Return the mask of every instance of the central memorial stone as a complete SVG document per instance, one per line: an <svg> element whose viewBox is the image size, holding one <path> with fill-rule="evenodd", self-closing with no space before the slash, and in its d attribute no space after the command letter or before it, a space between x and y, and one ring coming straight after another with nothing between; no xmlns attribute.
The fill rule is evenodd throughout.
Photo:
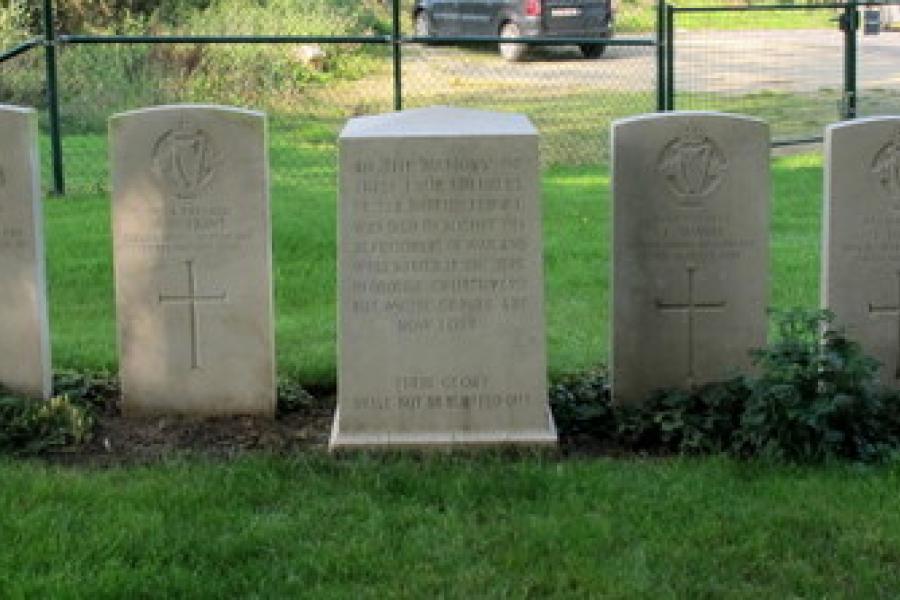
<svg viewBox="0 0 900 600"><path fill-rule="evenodd" d="M716 113L671 113L620 120L613 127L613 319L612 364L614 399L621 403L640 403L657 389L701 385L751 368L750 350L764 345L767 331L769 182L768 126L756 119Z"/></svg>
<svg viewBox="0 0 900 600"><path fill-rule="evenodd" d="M38 115L33 109L0 105L0 386L16 393L36 398L48 398L51 393L51 372L42 215L38 146Z"/></svg>
<svg viewBox="0 0 900 600"><path fill-rule="evenodd" d="M113 186L113 226L120 361L123 404L127 413L273 414L275 406L275 378L270 214L269 210L266 123L264 114L231 108L187 105L152 108L113 116L110 127Z"/></svg>
<svg viewBox="0 0 900 600"><path fill-rule="evenodd" d="M331 448L493 444L556 444L556 434L548 406L543 305L542 235L537 131L525 116L438 107L350 120L340 136L339 362L338 407L331 439Z"/></svg>

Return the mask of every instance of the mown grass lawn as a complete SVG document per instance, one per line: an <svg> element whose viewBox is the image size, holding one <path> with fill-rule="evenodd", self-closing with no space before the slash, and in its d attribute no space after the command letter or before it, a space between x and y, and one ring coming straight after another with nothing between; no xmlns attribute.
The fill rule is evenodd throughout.
<svg viewBox="0 0 900 600"><path fill-rule="evenodd" d="M273 204L277 355L279 374L319 388L333 386L335 381L336 223L333 144L324 132L317 144L315 131L275 130L272 137ZM606 361L607 354L610 225L609 175L606 166L552 167L543 174L543 195L549 360L551 376L588 370ZM82 190L65 199L49 199L46 205L48 263L54 367L92 372L117 370L109 205L107 193ZM821 178L821 163L818 155L806 154L773 160L772 305L777 307L814 306L817 301ZM85 135L76 141L83 147L103 146L102 137Z"/></svg>
<svg viewBox="0 0 900 600"><path fill-rule="evenodd" d="M895 598L900 585L900 461L874 468L843 464L809 469L721 459L566 459L526 456L329 457L313 451L292 456L244 456L225 463L187 456L144 467L93 469L0 458L0 597L319 597L329 598L440 597L783 598L788 597ZM279 373L318 387L334 384L335 200L331 178L334 155L324 132L321 147L292 140L290 132L276 132L272 139L273 201ZM580 371L607 360L609 245L609 174L603 166L551 168L542 175L551 374ZM46 206L49 273L56 366L91 371L116 369L108 196L83 189L66 200L50 199ZM815 307L818 293L822 160L814 153L773 159L772 305ZM99 137L86 136L83 143L103 146Z"/></svg>
<svg viewBox="0 0 900 600"><path fill-rule="evenodd" d="M396 598L895 598L900 585L900 466L865 469L842 465L813 469L735 463L724 459L594 460L505 459L493 456L376 459L364 456L342 459L308 455L291 458L254 457L218 464L195 460L138 468L93 471L0 461L0 596L7 598Z"/></svg>

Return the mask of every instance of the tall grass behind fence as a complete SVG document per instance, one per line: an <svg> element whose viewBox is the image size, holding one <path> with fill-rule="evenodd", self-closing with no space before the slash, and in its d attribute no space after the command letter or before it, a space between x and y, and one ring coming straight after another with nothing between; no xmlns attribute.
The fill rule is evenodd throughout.
<svg viewBox="0 0 900 600"><path fill-rule="evenodd" d="M392 110L394 87L390 49L386 44L296 44L265 47L260 45L112 43L62 45L58 56L61 127L66 181L69 194L102 193L108 190L106 123L110 115L147 106L184 102L226 104L266 111L271 118L273 181L278 185L333 185L338 132L348 118ZM495 45L467 46L431 46L404 43L402 68L403 104L408 108L440 104L529 114L541 133L543 165L600 165L608 160L609 125L616 119L655 110L655 48L648 46L613 46L598 60L582 60L577 47L534 47L525 63L507 63L499 57ZM30 69L9 69L20 77L31 77L31 86L18 86L12 102L28 105L45 105L41 54L35 52L22 59L35 67ZM303 164L280 164L278 146L289 143L306 158Z"/></svg>
<svg viewBox="0 0 900 600"><path fill-rule="evenodd" d="M328 44L282 46L266 49L257 46L205 46L197 44L92 44L66 47L60 58L61 115L67 186L70 193L99 193L108 190L108 161L106 143L106 121L111 114L161 104L184 103L226 104L264 111L269 115L272 181L274 186L294 186L300 194L307 186L333 185L336 136L347 118L362 114L374 114L392 109L389 59L384 48ZM341 55L352 56L353 61L365 64L352 73L313 75L303 61L319 63L330 60L337 61ZM221 67L210 73L195 66L205 52L235 53L230 72ZM256 61L275 60L273 50L297 61L295 65L257 65ZM280 151L290 145L292 157L301 156L301 161L283 159Z"/></svg>

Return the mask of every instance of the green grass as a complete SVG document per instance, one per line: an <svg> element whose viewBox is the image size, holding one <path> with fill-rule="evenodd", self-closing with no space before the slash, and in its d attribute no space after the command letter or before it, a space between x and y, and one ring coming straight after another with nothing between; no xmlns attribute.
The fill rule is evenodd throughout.
<svg viewBox="0 0 900 600"><path fill-rule="evenodd" d="M705 29L728 30L771 29L833 29L835 24L828 20L839 12L832 9L816 8L812 3L809 9L803 10L740 11L727 11L703 13L680 13L676 15L675 27L679 30L698 30ZM656 31L656 2L625 0L619 4L616 19L616 32L622 34ZM750 4L754 6L788 3L781 0L734 2L724 2L720 0L690 0L669 2L677 7L723 7L732 8L746 6Z"/></svg>
<svg viewBox="0 0 900 600"><path fill-rule="evenodd" d="M895 598L900 585L900 467L806 469L734 463L726 460L608 460L556 462L531 458L512 461L481 454L478 458L380 459L361 457L339 460L309 454L294 458L245 458L221 465L199 461L166 463L153 467L91 471L0 461L0 589L5 598L235 597L294 598L549 598Z"/></svg>
<svg viewBox="0 0 900 600"><path fill-rule="evenodd" d="M328 126L274 127L272 141L273 201L277 356L279 373L309 385L330 387L335 382L336 216L333 166L335 158ZM551 376L583 371L606 361L608 352L609 224L609 176L605 166L552 167L543 174L543 190L549 363ZM54 367L93 372L116 370L116 354L109 204L107 194L81 190L66 199L50 199L46 205L48 260ZM821 183L821 164L818 155L802 155L775 159L774 169L772 305L781 307L817 305ZM97 155L105 152L103 137L87 135L66 140ZM77 172L84 177L105 176L101 161Z"/></svg>

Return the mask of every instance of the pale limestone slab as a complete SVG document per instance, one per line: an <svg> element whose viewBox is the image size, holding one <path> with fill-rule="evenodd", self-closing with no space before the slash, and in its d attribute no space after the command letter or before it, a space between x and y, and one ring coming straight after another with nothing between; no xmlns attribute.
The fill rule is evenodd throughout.
<svg viewBox="0 0 900 600"><path fill-rule="evenodd" d="M33 109L0 105L0 283L0 385L14 392L36 398L48 398L51 393L51 368L42 211L40 181L40 164L38 152L38 116Z"/></svg>
<svg viewBox="0 0 900 600"><path fill-rule="evenodd" d="M726 114L685 112L645 116L617 121L613 127L613 288L612 367L614 400L621 403L641 403L655 390L675 387L688 388L751 369L750 349L764 346L767 331L768 257L770 187L768 126L755 119Z"/></svg>
<svg viewBox="0 0 900 600"><path fill-rule="evenodd" d="M883 364L880 373L883 383L892 386L900 385L900 251L900 116L865 119L833 125L827 128L825 142L826 163L824 177L824 223L822 273L822 305L835 313L837 326L844 328L849 337L861 343L864 350Z"/></svg>
<svg viewBox="0 0 900 600"><path fill-rule="evenodd" d="M556 444L556 434L548 404L545 347L541 216L537 132L525 116L436 107L350 120L340 137L339 276L339 358L338 409L331 437L331 448L528 444Z"/></svg>
<svg viewBox="0 0 900 600"><path fill-rule="evenodd" d="M276 392L275 377L270 207L269 202L266 117L261 113L226 107L185 105L156 107L117 115L110 120L113 210L113 227L120 363L123 403L127 413L274 414Z"/></svg>

